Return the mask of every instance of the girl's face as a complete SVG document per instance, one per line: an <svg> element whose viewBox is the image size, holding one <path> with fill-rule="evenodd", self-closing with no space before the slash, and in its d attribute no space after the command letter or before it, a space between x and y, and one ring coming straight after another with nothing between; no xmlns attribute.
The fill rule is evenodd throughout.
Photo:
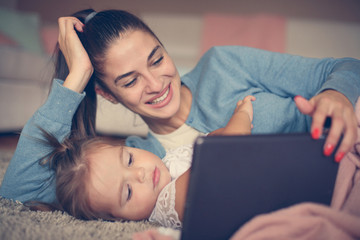
<svg viewBox="0 0 360 240"><path fill-rule="evenodd" d="M104 72L106 77L102 78L112 93L104 96L110 100L120 102L128 108L146 118L155 119L165 119L171 117L178 111L180 104L180 85L181 87L180 77L174 64L165 50L157 40L148 33L139 30L135 31L130 31L117 40L111 45L106 53L106 59L104 63Z"/></svg>
<svg viewBox="0 0 360 240"><path fill-rule="evenodd" d="M90 181L88 186L89 194L90 206L98 211L110 213L115 218L130 220L139 220L148 218L154 208L158 196L161 191L171 180L170 173L160 158L150 152L143 150L134 148L119 146L102 146L94 153L89 157L90 169Z"/></svg>

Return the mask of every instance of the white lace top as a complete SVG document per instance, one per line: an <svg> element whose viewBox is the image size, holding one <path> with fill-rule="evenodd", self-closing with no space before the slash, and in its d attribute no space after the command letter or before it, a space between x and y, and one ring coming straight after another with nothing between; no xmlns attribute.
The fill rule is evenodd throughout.
<svg viewBox="0 0 360 240"><path fill-rule="evenodd" d="M149 219L150 222L158 223L165 227L175 228L178 229L182 227L182 224L175 209L175 195L176 191L175 186L175 180L190 168L192 159L193 149L193 145L185 145L183 146L169 150L166 154L166 156L162 159L166 166L169 170L172 180L169 184L165 186L159 195L154 209Z"/></svg>

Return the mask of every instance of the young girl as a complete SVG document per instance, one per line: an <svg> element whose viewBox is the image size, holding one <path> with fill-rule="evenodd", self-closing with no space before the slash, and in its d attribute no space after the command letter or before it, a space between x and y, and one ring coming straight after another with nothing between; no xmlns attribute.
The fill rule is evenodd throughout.
<svg viewBox="0 0 360 240"><path fill-rule="evenodd" d="M69 139L62 144L57 143L48 136L49 141L54 143L55 150L48 159L56 172L56 195L61 209L76 217L86 219L95 219L99 218L115 220L123 219L134 220L150 219L150 221L159 223L167 227L180 228L182 218L188 180L189 170L192 158L192 145L183 146L169 151L163 160L148 151L124 146L109 139L96 137L83 140ZM209 135L251 134L252 108L251 101L255 100L253 96L249 96L239 101L232 117L227 126L212 133Z"/></svg>
<svg viewBox="0 0 360 240"><path fill-rule="evenodd" d="M23 201L39 201L48 203L32 206L33 210L47 208L63 210L80 219L136 220L149 219L168 227L180 227L181 223L192 154L192 146L185 146L168 153L163 161L154 154L145 150L124 146L118 141L106 138L83 135L79 132L74 132L60 144L58 137L62 135L63 128L69 129L71 125L71 116L74 111L69 108L68 101L73 103L74 99L64 98L64 92L73 97L80 95L74 91L81 83L75 82L70 77L61 85L60 81L55 81L47 102L38 110L25 126L20 138L15 155L23 155L14 157L9 166L1 190L2 196ZM239 102L228 125L211 134L249 134L251 130L252 112L252 102L256 98L249 96ZM8 179L17 179L23 182L24 189L11 189L12 184ZM44 146L42 153L34 152L25 146L40 145ZM48 172L49 179L39 179L40 174L35 174L36 171ZM30 196L34 188L41 188L42 196ZM14 161L22 161L16 163L26 167L20 171L13 168ZM54 183L56 191L56 198L52 200L50 196ZM39 156L45 154L36 161L34 155ZM54 170L56 179L50 178ZM50 200L44 202L44 197ZM58 130L57 125L61 126Z"/></svg>

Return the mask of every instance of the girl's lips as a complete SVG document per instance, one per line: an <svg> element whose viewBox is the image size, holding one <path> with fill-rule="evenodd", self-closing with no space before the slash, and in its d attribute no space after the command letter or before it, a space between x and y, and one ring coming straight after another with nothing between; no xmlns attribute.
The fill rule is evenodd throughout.
<svg viewBox="0 0 360 240"><path fill-rule="evenodd" d="M161 93L154 97L150 99L147 103L148 104L152 107L155 108L160 108L165 106L170 102L172 98L173 92L171 85L170 83L167 88L164 89Z"/></svg>
<svg viewBox="0 0 360 240"><path fill-rule="evenodd" d="M160 179L160 172L158 168L156 166L153 173L153 182L154 190L155 188L158 184Z"/></svg>

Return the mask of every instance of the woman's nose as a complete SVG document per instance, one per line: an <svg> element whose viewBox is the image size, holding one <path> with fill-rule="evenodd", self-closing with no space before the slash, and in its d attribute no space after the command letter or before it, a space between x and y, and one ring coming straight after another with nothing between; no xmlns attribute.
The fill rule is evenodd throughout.
<svg viewBox="0 0 360 240"><path fill-rule="evenodd" d="M146 76L146 87L149 93L160 92L163 88L163 84L162 80L157 78L157 77L150 73Z"/></svg>

